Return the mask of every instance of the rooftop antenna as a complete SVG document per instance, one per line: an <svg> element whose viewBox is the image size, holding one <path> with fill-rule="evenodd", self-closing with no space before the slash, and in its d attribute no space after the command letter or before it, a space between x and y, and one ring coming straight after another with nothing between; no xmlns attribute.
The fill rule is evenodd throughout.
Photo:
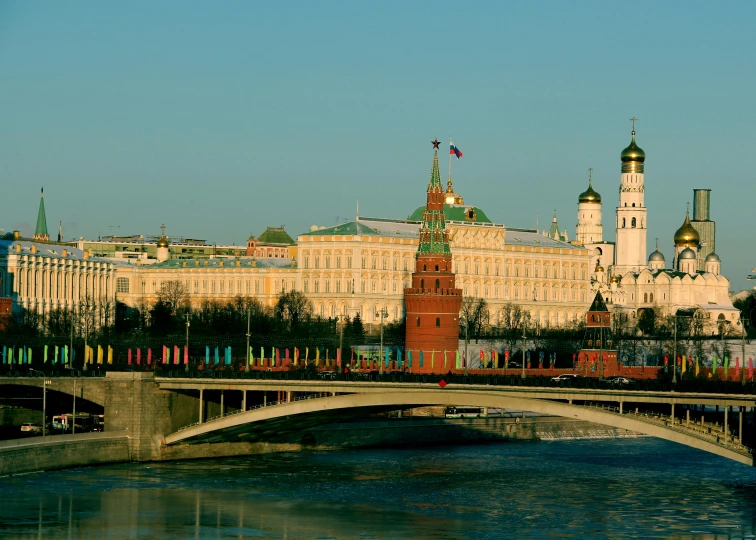
<svg viewBox="0 0 756 540"><path fill-rule="evenodd" d="M539 230L539 216L537 213L536 218L536 232L540 231Z"/></svg>

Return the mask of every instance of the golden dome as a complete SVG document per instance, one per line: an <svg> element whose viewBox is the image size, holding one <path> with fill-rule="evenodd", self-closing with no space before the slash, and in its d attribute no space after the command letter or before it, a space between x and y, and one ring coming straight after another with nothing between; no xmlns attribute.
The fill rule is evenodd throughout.
<svg viewBox="0 0 756 540"><path fill-rule="evenodd" d="M602 199L600 194L593 189L590 183L588 189L579 195L579 203L590 203L601 204Z"/></svg>
<svg viewBox="0 0 756 540"><path fill-rule="evenodd" d="M686 217L684 223L676 232L674 236L674 242L676 246L698 246L700 241L700 235L692 225L690 221L688 212L686 212Z"/></svg>
<svg viewBox="0 0 756 540"><path fill-rule="evenodd" d="M646 158L645 152L636 144L635 139L635 132L633 129L632 134L632 139L630 145L623 150L621 154L621 160L623 163L628 162L638 162L643 163Z"/></svg>
<svg viewBox="0 0 756 540"><path fill-rule="evenodd" d="M160 228L161 228L161 235L157 243L157 247L160 248L166 248L169 246L168 239L165 235L165 228L166 228L164 224L162 224Z"/></svg>

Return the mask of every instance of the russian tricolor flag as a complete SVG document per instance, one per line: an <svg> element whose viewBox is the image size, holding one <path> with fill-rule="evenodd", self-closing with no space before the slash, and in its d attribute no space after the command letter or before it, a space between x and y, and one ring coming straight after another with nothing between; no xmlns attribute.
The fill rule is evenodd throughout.
<svg viewBox="0 0 756 540"><path fill-rule="evenodd" d="M450 143L450 155L455 155L458 159L463 156L463 153L452 143Z"/></svg>

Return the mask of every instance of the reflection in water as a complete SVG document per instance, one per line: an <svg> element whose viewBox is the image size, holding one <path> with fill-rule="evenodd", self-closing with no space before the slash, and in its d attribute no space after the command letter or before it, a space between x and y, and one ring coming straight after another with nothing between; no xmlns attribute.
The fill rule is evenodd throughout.
<svg viewBox="0 0 756 540"><path fill-rule="evenodd" d="M533 538L556 537L607 538L756 538L756 470L700 452L650 438L539 443L306 453L153 464L135 464L82 469L0 478L0 536L19 538L311 538Z"/></svg>

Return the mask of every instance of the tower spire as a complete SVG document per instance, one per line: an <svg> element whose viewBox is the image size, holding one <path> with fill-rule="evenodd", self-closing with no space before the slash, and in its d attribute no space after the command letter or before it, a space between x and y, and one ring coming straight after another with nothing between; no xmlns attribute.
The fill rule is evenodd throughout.
<svg viewBox="0 0 756 540"><path fill-rule="evenodd" d="M40 201L38 212L38 214L34 236L34 240L49 241L49 233L48 235L46 216L44 201L44 190L42 186L41 190Z"/></svg>
<svg viewBox="0 0 756 540"><path fill-rule="evenodd" d="M450 253L448 234L445 229L444 198L440 177L437 139L434 143L434 155L429 183L427 190L427 200L420 232L420 236L418 248L418 255L427 254L445 255Z"/></svg>

